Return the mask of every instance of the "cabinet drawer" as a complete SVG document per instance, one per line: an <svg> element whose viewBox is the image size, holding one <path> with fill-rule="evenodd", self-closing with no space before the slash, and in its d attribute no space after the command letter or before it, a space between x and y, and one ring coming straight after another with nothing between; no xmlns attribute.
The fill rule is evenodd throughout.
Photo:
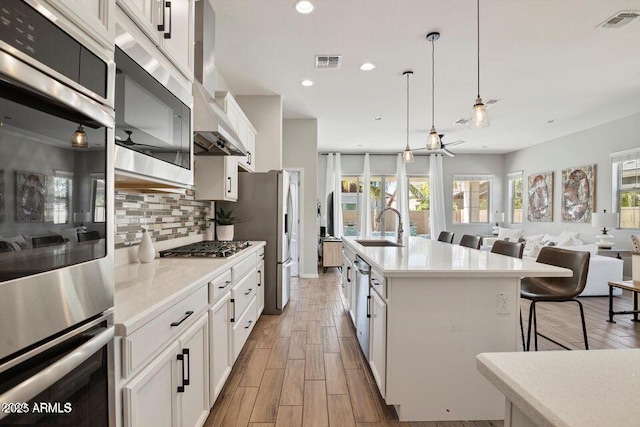
<svg viewBox="0 0 640 427"><path fill-rule="evenodd" d="M123 337L123 374L125 378L142 366L157 352L186 329L203 309L208 307L207 286L202 286L190 295L186 297L127 337Z"/></svg>
<svg viewBox="0 0 640 427"><path fill-rule="evenodd" d="M229 270L209 282L209 303L212 304L222 295L229 290L231 286L232 280L231 270Z"/></svg>
<svg viewBox="0 0 640 427"><path fill-rule="evenodd" d="M249 257L239 262L239 263L232 267L232 282L236 283L249 271L256 265L256 258L253 256L249 256Z"/></svg>
<svg viewBox="0 0 640 427"><path fill-rule="evenodd" d="M256 294L257 289L257 276L255 267L253 267L249 274L245 275L241 280L232 287L231 293L231 297L234 301L234 318L238 318L241 317L251 301Z"/></svg>
<svg viewBox="0 0 640 427"><path fill-rule="evenodd" d="M384 299L386 299L387 292L386 279L378 272L374 270L371 270L371 284L373 289Z"/></svg>
<svg viewBox="0 0 640 427"><path fill-rule="evenodd" d="M254 297L249 304L248 308L240 318L235 323L232 329L233 353L233 360L236 360L255 324L257 319L256 308L256 298Z"/></svg>

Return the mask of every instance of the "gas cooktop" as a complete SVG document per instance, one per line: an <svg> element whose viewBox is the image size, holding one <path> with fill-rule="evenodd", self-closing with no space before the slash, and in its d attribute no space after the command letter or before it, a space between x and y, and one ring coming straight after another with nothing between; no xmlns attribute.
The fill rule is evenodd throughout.
<svg viewBox="0 0 640 427"><path fill-rule="evenodd" d="M160 251L160 257L228 257L237 253L251 246L250 241L203 241L163 251Z"/></svg>

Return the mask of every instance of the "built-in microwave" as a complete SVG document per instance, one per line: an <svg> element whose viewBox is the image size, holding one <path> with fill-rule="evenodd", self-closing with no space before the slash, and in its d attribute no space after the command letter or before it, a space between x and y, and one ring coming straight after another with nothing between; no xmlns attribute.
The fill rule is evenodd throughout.
<svg viewBox="0 0 640 427"><path fill-rule="evenodd" d="M118 172L131 173L159 181L186 186L193 185L193 162L191 112L193 101L191 93L166 65L149 51L154 48L142 45L139 37L135 37L128 32L136 29L126 27L126 22L119 22L116 26L116 52L115 104L116 116L115 139L116 152L115 167Z"/></svg>

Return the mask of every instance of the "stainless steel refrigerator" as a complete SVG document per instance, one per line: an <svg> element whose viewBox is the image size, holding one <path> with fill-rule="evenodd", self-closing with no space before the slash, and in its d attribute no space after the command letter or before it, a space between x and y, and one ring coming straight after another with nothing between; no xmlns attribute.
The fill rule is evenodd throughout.
<svg viewBox="0 0 640 427"><path fill-rule="evenodd" d="M241 222L235 225L234 240L251 240L266 241L265 254L265 279L265 314L281 314L289 300L290 290L292 260L290 249L293 209L290 187L290 179L288 171L275 170L264 173L238 173L238 201L234 203L228 202L218 202L217 206L233 210L233 215L239 218Z"/></svg>

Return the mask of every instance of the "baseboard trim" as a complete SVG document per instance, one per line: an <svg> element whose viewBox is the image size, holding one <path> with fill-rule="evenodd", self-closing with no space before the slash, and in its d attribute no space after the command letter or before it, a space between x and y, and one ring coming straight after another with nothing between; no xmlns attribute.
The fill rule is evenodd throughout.
<svg viewBox="0 0 640 427"><path fill-rule="evenodd" d="M299 277L303 279L317 279L319 277L317 273L315 274L301 274Z"/></svg>

